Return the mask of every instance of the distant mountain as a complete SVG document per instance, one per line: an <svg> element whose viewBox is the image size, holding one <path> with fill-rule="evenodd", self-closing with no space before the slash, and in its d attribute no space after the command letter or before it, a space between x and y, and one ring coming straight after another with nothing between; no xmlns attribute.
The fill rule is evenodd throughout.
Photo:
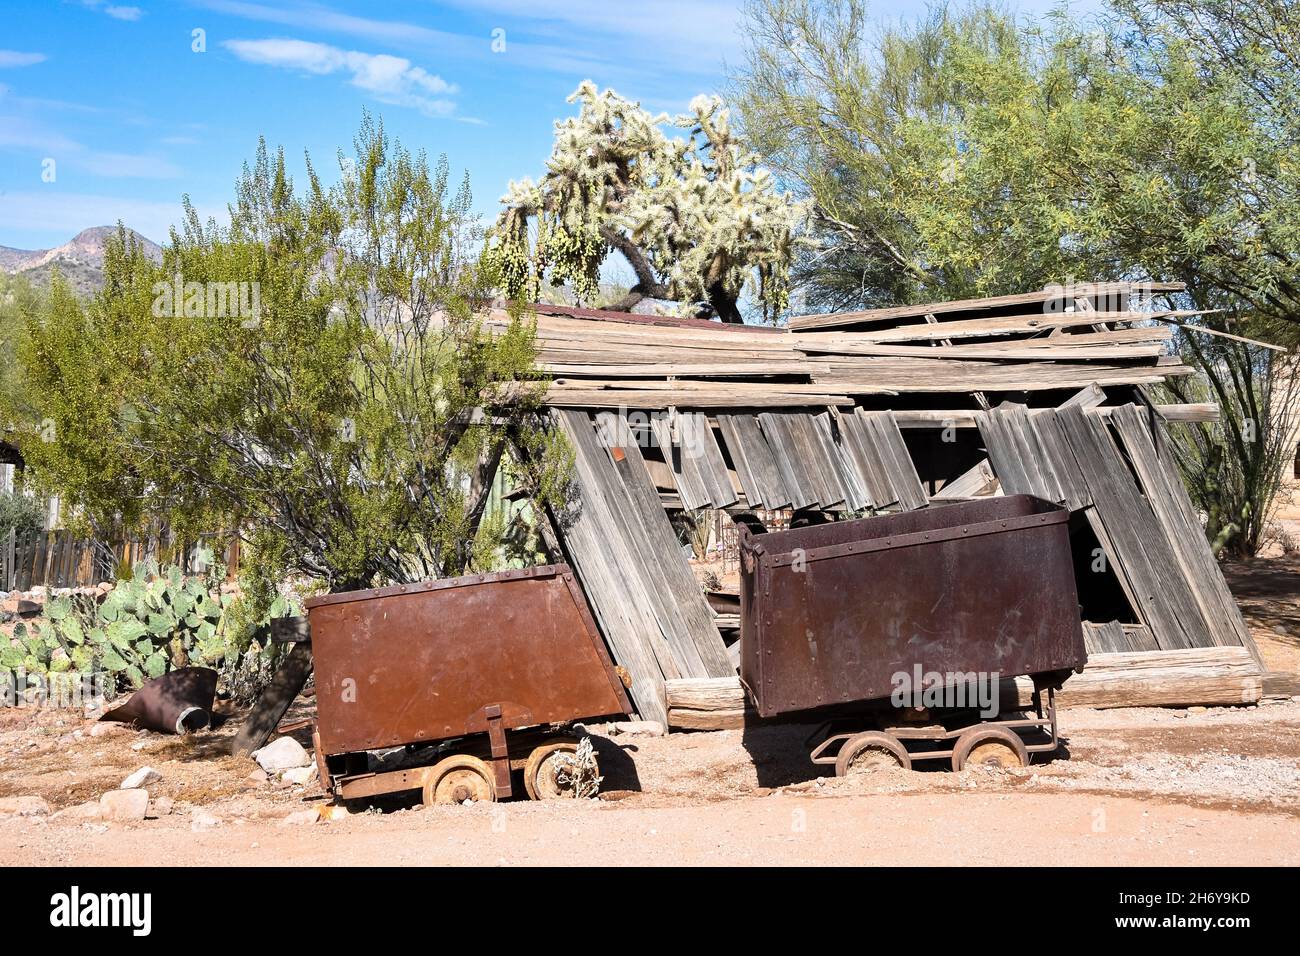
<svg viewBox="0 0 1300 956"><path fill-rule="evenodd" d="M24 250L0 246L0 271L12 274L22 274L37 286L47 286L52 272L56 267L79 294L89 294L99 289L103 282L104 247L108 238L116 232L116 226L98 226L83 230L65 244L46 250ZM161 262L162 250L160 246L133 230L126 230L143 246L146 256Z"/></svg>

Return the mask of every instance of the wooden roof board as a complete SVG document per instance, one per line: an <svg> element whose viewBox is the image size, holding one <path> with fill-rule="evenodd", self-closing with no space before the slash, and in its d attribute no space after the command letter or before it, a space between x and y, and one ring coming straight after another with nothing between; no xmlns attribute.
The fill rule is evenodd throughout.
<svg viewBox="0 0 1300 956"><path fill-rule="evenodd" d="M870 501L868 506L880 509L896 503L898 499L876 447L871 431L865 419L855 414L843 415L840 422L841 445L856 471L857 477Z"/></svg>
<svg viewBox="0 0 1300 956"><path fill-rule="evenodd" d="M1049 287L1031 292L989 297L983 297L828 314L799 316L791 319L788 324L791 329L832 327L838 325L890 319L921 318L928 314L940 316L957 312L989 311L1058 300L1069 301L1082 297L1096 298L1127 294L1137 291L1152 292L1179 292L1186 287L1180 283L1138 283L1126 281Z"/></svg>
<svg viewBox="0 0 1300 956"><path fill-rule="evenodd" d="M622 453L612 465L621 482L629 506L628 523L634 549L640 560L639 571L662 631L669 640L677 669L685 675L707 677L726 676L734 672L706 601L688 565L681 557L680 545L662 506L658 491L651 479L637 441L619 447ZM612 413L601 413L612 418Z"/></svg>

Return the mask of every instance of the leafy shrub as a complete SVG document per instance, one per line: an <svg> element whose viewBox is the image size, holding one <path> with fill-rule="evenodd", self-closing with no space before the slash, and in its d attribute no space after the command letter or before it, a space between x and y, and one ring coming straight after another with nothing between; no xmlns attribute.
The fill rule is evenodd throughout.
<svg viewBox="0 0 1300 956"><path fill-rule="evenodd" d="M40 501L24 495L12 493L0 493L0 537L7 536L10 531L17 531L19 535L41 530L44 522L44 510Z"/></svg>

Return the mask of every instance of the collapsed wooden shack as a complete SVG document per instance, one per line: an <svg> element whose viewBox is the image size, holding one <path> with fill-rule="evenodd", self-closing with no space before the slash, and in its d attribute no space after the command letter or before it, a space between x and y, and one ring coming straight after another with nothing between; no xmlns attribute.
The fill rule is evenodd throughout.
<svg viewBox="0 0 1300 956"><path fill-rule="evenodd" d="M785 329L726 326L711 322L537 306L539 363L552 377L546 395L554 420L573 446L578 499L565 514L551 516L555 543L575 569L614 659L630 676L632 698L641 715L683 727L733 726L744 714L728 628L709 605L673 527L675 514L713 508L750 523L776 511L810 522L929 507L990 495L1028 493L1069 506L1082 617L1091 663L1065 696L1084 704L1242 703L1260 699L1262 669L1257 650L1202 533L1200 523L1170 457L1168 428L1182 421L1213 421L1219 411L1212 405L1155 405L1146 388L1192 371L1166 349L1172 328L1191 313L1138 309L1140 294L1176 291L1181 287L1116 283L1045 290L1010 296L797 318Z"/></svg>

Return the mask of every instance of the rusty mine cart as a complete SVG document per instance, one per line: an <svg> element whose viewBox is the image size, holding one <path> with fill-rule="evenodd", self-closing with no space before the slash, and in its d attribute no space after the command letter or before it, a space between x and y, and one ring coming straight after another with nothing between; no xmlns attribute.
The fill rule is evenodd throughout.
<svg viewBox="0 0 1300 956"><path fill-rule="evenodd" d="M1065 508L1028 496L1009 496L984 501L935 506L916 511L759 534L741 526L741 680L759 716L803 720L820 717L824 722L809 743L813 763L834 766L837 776L883 767L910 768L915 761L947 760L956 771L971 763L1026 766L1032 753L1051 753L1058 749L1054 691L1086 662ZM991 721L971 706L903 707L890 695L919 669L953 691L973 674L987 682L1027 675L1033 680L1032 715L1018 710Z"/></svg>
<svg viewBox="0 0 1300 956"><path fill-rule="evenodd" d="M314 740L322 787L341 799L360 799L393 792L420 790L426 805L499 800L516 794L513 773L522 772L524 790L533 800L573 796L571 770L578 739L569 731L573 722L628 714L632 708L569 566L553 565L317 597L306 601L315 666L317 718ZM423 764L382 772L370 771L368 752L400 746Z"/></svg>

